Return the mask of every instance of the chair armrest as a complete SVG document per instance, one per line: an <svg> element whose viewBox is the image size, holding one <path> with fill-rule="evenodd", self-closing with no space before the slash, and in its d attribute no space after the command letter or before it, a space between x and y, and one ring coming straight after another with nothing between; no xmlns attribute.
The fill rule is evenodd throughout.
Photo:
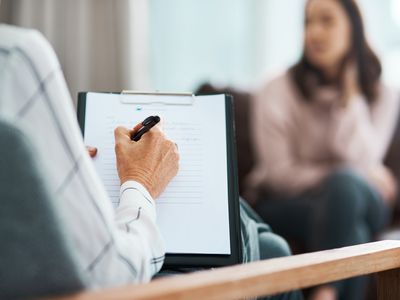
<svg viewBox="0 0 400 300"><path fill-rule="evenodd" d="M92 292L87 292L57 299L61 300L124 300L133 299L148 300L189 299L193 300L214 299L238 299L254 297L264 295L272 295L283 292L313 286L347 278L400 268L400 241L392 241L388 240L331 250L273 259L211 270L195 272L190 274L158 279L146 284L132 285L124 287ZM393 281L393 277L398 281L399 276L385 276ZM384 299L398 299L399 293L392 297ZM394 282L393 285L400 286L400 282Z"/></svg>

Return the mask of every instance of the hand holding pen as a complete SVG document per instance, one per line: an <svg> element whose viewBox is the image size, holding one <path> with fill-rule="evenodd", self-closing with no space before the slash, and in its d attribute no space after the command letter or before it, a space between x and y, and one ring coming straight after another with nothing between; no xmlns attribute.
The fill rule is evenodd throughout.
<svg viewBox="0 0 400 300"><path fill-rule="evenodd" d="M157 198L162 192L173 177L177 174L179 166L179 156L176 144L167 138L159 126L155 126L161 119L156 116L152 116L135 126L133 130L123 127L118 127L115 131L115 147L117 162L117 169L121 184L127 181L132 180L141 183L149 192L153 198ZM147 131L146 138L140 139ZM140 143L133 140L140 140Z"/></svg>

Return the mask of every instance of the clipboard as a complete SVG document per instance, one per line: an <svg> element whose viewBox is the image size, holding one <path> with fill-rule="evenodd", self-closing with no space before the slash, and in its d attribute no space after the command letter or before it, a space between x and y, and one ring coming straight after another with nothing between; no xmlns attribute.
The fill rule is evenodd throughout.
<svg viewBox="0 0 400 300"><path fill-rule="evenodd" d="M137 92L126 91L119 93L104 93L82 92L78 94L78 120L84 139L87 132L88 118L90 114L89 110L97 109L98 106L89 105L89 103L101 98L104 103L115 102L117 106L124 107L123 109L135 111L145 111L151 108L153 114L155 109L159 109L161 114L163 110L172 111L176 110L189 111L195 106L204 103L196 101L206 101L204 97L211 97L219 102L221 117L225 119L224 124L219 124L225 134L226 138L224 142L226 162L226 170L223 171L226 177L227 210L228 220L228 229L226 233L229 237L229 251L222 254L216 252L208 253L203 252L199 253L193 253L194 251L176 253L167 251L163 269L180 268L217 267L231 265L241 263L242 259L239 206L239 198L237 168L236 149L234 134L233 105L232 97L228 95L205 95L197 96L190 93L169 93ZM207 120L208 115L203 115L204 120L208 122L213 120ZM213 110L213 106L210 106L210 110ZM212 98L207 98L208 102ZM206 217L204 222L207 222Z"/></svg>

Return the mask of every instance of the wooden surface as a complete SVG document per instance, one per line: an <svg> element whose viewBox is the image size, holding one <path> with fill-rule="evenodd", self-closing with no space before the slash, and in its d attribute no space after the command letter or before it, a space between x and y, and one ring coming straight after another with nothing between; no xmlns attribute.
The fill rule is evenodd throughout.
<svg viewBox="0 0 400 300"><path fill-rule="evenodd" d="M395 270L390 270L379 273L378 274L378 299L381 300L399 300L400 298L400 269L393 269Z"/></svg>
<svg viewBox="0 0 400 300"><path fill-rule="evenodd" d="M400 241L382 241L367 244L337 249L263 261L206 271L154 280L150 283L81 294L57 299L61 300L126 300L130 299L151 300L161 299L166 300L188 299L193 300L216 299L220 300L227 299L240 299L264 295L271 295L282 292L321 284L346 278L400 268ZM379 280L380 292L384 299L399 299L399 270L394 271L379 273ZM398 286L391 296L393 286Z"/></svg>

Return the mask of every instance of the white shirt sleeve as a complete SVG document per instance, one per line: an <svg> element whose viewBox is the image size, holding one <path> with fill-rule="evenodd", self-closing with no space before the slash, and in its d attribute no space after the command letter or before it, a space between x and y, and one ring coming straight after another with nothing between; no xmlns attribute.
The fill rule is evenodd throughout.
<svg viewBox="0 0 400 300"><path fill-rule="evenodd" d="M160 269L164 260L165 247L160 232L156 223L156 210L154 201L147 190L139 183L133 181L127 181L120 187L120 204L116 210L116 222L120 231L124 231L137 240L141 242L141 258L149 263L143 265L141 274L139 280L144 281L149 278Z"/></svg>

